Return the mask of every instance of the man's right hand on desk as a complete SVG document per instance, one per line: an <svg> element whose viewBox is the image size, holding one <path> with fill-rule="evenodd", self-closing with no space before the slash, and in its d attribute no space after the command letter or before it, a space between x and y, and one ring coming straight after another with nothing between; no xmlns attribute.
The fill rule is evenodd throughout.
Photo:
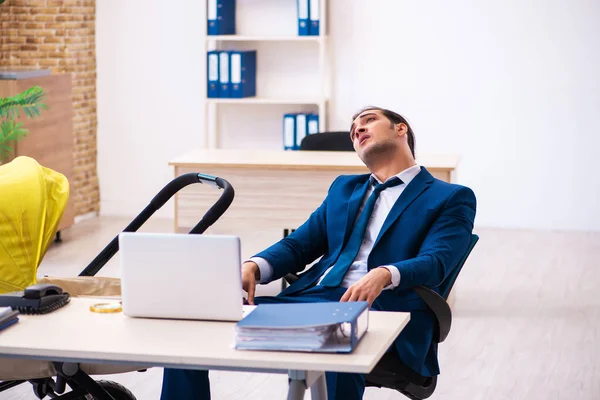
<svg viewBox="0 0 600 400"><path fill-rule="evenodd" d="M254 300L256 285L260 278L260 271L258 266L255 262L247 261L242 264L242 269L241 273L242 281L242 289L248 293L248 302L250 305L254 305Z"/></svg>

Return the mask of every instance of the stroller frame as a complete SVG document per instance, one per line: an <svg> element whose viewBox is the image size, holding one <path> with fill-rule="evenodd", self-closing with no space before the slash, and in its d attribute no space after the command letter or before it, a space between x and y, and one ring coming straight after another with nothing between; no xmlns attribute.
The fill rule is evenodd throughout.
<svg viewBox="0 0 600 400"><path fill-rule="evenodd" d="M0 393L28 381L32 384L35 395L41 400L46 396L68 400L80 399L88 394L97 400L119 400L123 397L114 397L106 388L110 388L112 392L121 393L130 399L135 397L124 387L114 382L108 381L96 381L80 368L79 363L53 362L57 372L56 381L51 377L37 379L4 381L0 382ZM135 232L178 191L191 184L200 183L207 184L223 191L220 197L195 226L190 230L189 234L201 234L222 216L232 203L234 196L234 189L225 179L200 173L187 173L175 178L164 187L150 202L142 211L122 232ZM78 276L93 276L119 251L118 234L89 264ZM73 390L63 395L67 385Z"/></svg>

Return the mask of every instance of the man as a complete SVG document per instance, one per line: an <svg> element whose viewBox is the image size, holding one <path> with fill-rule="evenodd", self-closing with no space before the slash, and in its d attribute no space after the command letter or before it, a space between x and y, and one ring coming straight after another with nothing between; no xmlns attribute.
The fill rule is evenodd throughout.
<svg viewBox="0 0 600 400"><path fill-rule="evenodd" d="M411 319L390 350L396 354L405 366L406 375L413 379L439 375L436 348L433 341L435 322L433 316L412 288L421 285L436 289L456 266L469 245L476 211L476 200L473 192L468 188L438 180L415 162L414 135L406 120L394 112L376 107L367 107L353 117L350 134L355 150L372 174L340 176L333 182L324 201L302 226L286 238L273 245L242 264L242 283L250 304L274 302L368 301L375 310L411 312ZM210 399L208 371L186 371L165 369L162 399ZM326 373L328 399L361 399L365 388L364 374ZM297 273L321 256L319 261L276 297L254 297L256 283L266 283L281 278L290 272Z"/></svg>

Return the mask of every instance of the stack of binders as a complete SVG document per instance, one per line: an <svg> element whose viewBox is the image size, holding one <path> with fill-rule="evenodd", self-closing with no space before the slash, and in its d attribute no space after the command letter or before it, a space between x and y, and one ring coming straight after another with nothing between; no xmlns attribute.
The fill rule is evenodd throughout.
<svg viewBox="0 0 600 400"><path fill-rule="evenodd" d="M0 307L0 330L6 329L19 321L18 315L20 311L14 310L10 307Z"/></svg>
<svg viewBox="0 0 600 400"><path fill-rule="evenodd" d="M298 36L320 36L320 0L297 0L298 12Z"/></svg>
<svg viewBox="0 0 600 400"><path fill-rule="evenodd" d="M232 35L236 34L236 26L235 22L236 18L236 5L235 0L207 0L207 35Z"/></svg>
<svg viewBox="0 0 600 400"><path fill-rule="evenodd" d="M369 307L367 302L326 302L319 303L265 304L261 304L236 325L235 349L247 350L300 351L306 352L351 353L368 329L368 319Z"/></svg>
<svg viewBox="0 0 600 400"><path fill-rule="evenodd" d="M284 150L299 150L302 141L307 135L319 133L319 118L318 114L306 113L291 113L289 114L285 114L283 120L283 140Z"/></svg>
<svg viewBox="0 0 600 400"><path fill-rule="evenodd" d="M209 51L207 54L207 60L208 98L239 98L252 97L256 96L256 50L250 51Z"/></svg>

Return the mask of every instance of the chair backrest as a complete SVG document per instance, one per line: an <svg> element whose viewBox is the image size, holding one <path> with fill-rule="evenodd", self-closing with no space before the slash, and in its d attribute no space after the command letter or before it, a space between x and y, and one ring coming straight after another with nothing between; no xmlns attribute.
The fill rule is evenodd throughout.
<svg viewBox="0 0 600 400"><path fill-rule="evenodd" d="M354 151L353 144L350 138L348 131L341 131L337 132L322 132L305 136L301 142L300 150L313 151Z"/></svg>
<svg viewBox="0 0 600 400"><path fill-rule="evenodd" d="M469 256L475 245L479 239L479 236L475 234L472 234L471 239L469 246L461 259L456 267L446 279L443 285L440 289L440 295L447 301L450 292L464 264Z"/></svg>

